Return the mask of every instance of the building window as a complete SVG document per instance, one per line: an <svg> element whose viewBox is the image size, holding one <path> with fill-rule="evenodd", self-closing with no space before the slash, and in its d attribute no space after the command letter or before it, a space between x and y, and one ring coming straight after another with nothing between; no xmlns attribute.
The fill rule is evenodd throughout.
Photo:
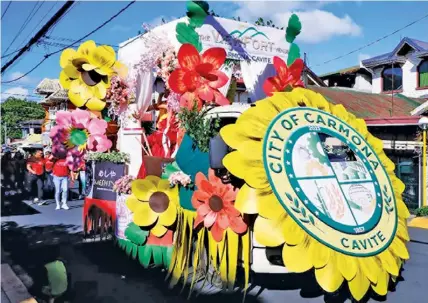
<svg viewBox="0 0 428 303"><path fill-rule="evenodd" d="M401 90L402 88L402 70L400 66L391 66L393 67L388 67L384 69L382 73L383 87L383 91L392 91Z"/></svg>
<svg viewBox="0 0 428 303"><path fill-rule="evenodd" d="M418 87L421 88L428 88L428 59L426 59L422 61L418 67L418 74L419 78Z"/></svg>

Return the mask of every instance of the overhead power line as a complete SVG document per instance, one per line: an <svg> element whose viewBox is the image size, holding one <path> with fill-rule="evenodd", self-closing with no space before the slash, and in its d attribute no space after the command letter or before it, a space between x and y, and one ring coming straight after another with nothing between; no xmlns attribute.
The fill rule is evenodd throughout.
<svg viewBox="0 0 428 303"><path fill-rule="evenodd" d="M29 74L37 68L46 60L51 56L55 54L59 53L66 49L71 47L85 39L102 28L109 23L114 19L121 14L126 10L133 4L137 1L135 0L129 3L117 13L111 17L99 26L92 31L82 37L74 42L59 50L50 53L45 55L43 59L30 70L21 76L11 80L2 82L0 83L9 83L17 81L22 78L28 75ZM2 71L3 73L3 69L2 67Z"/></svg>
<svg viewBox="0 0 428 303"><path fill-rule="evenodd" d="M9 1L9 2L5 10L1 16L1 20L2 20L9 8L12 2L13 1Z"/></svg>
<svg viewBox="0 0 428 303"><path fill-rule="evenodd" d="M38 8L37 7L40 3L40 1L37 1L30 12L25 20L18 31L5 51L6 52L8 51L13 44L22 33L25 28L28 24L34 17L38 10L40 9L41 5L43 5L43 1L41 4ZM34 12L36 8L37 8L37 11L35 12Z"/></svg>
<svg viewBox="0 0 428 303"><path fill-rule="evenodd" d="M74 39L67 38L55 36L45 36L45 38L53 41L46 41L50 43L55 43L59 45L61 44L66 45L63 43L57 41L67 42L65 41L71 42L75 42L78 40ZM97 41L94 41L97 43L95 44L104 45L110 46L114 48L118 48L119 47L118 45L114 45Z"/></svg>
<svg viewBox="0 0 428 303"><path fill-rule="evenodd" d="M60 17L73 5L74 1L67 1L58 11L30 40L25 47L21 49L15 57L5 64L1 69L1 73L3 73L9 66L26 52L33 44L37 43L39 39L43 37L43 36L55 22L57 22Z"/></svg>
<svg viewBox="0 0 428 303"><path fill-rule="evenodd" d="M402 27L382 37L363 46L349 52L345 54L331 59L324 62L311 67L317 67L331 62L342 58L349 55L357 52L372 45L381 41L397 33L402 30L407 28L419 22L428 17L428 13L426 15Z"/></svg>

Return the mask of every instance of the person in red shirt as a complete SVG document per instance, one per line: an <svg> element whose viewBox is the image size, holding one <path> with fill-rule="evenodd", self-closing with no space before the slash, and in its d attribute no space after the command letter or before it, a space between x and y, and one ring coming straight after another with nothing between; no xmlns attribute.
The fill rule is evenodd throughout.
<svg viewBox="0 0 428 303"><path fill-rule="evenodd" d="M42 200L43 196L43 188L45 168L45 159L43 158L43 154L41 150L37 150L32 157L28 159L26 167L29 173L28 178L29 191L31 192L35 183L37 186L37 197L32 202L42 204L45 202Z"/></svg>
<svg viewBox="0 0 428 303"><path fill-rule="evenodd" d="M70 171L67 164L65 159L58 159L52 157L47 163L52 166L53 184L54 182L55 192L56 210L62 209L67 210L69 209L67 202L69 181Z"/></svg>

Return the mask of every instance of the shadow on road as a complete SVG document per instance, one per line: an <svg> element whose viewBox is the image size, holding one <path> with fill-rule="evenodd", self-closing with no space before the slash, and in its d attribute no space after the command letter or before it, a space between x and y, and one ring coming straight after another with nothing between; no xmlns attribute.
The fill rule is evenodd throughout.
<svg viewBox="0 0 428 303"><path fill-rule="evenodd" d="M32 227L22 227L13 222L2 223L2 248L10 254L10 265L20 265L35 281L39 277L43 265L57 258L61 258L66 262L68 271L71 277L70 284L70 302L89 303L138 302L169 302L173 303L188 302L242 302L243 296L242 292L238 291L234 293L199 293L196 288L189 301L187 298L189 291L186 286L182 292L182 286L168 289L168 283L165 279L166 273L158 268L148 269L143 269L138 262L129 258L124 251L114 245L113 241L82 242L81 226L73 225L51 225ZM257 288L250 289L245 302L263 302L259 295L265 290L300 290L300 296L304 298L315 298L324 296L324 301L334 303L345 302L349 295L349 291L346 283L336 292L332 294L327 294L316 284L314 271L301 274L273 275L253 275L252 284ZM371 298L377 301L385 301L385 297L377 297L370 293L361 302L366 302ZM40 285L36 284L30 291L36 298L40 298Z"/></svg>

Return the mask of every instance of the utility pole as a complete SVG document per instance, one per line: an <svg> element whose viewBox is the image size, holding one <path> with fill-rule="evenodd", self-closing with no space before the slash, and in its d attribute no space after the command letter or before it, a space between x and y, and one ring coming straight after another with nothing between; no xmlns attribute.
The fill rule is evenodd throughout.
<svg viewBox="0 0 428 303"><path fill-rule="evenodd" d="M52 17L30 40L18 53L18 54L4 65L1 69L1 74L3 74L5 70L27 51L31 48L31 46L39 41L48 31L66 12L74 3L74 1L67 1Z"/></svg>

